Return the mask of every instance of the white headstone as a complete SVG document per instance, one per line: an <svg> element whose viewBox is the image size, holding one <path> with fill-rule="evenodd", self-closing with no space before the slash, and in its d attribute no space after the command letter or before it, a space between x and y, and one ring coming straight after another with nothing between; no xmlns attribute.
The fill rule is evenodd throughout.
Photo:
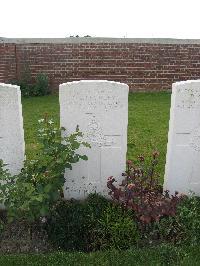
<svg viewBox="0 0 200 266"><path fill-rule="evenodd" d="M5 167L10 170L9 171L12 175L19 173L23 166L24 156L24 143L23 120L22 115L21 94L20 89L18 86L0 83L0 157L8 166Z"/></svg>
<svg viewBox="0 0 200 266"><path fill-rule="evenodd" d="M170 116L168 140L166 165L165 172L164 189L168 189L172 194L176 191L187 194L191 191L199 195L200 195L200 79L195 81L187 81L174 83L172 87L171 107Z"/></svg>
<svg viewBox="0 0 200 266"><path fill-rule="evenodd" d="M96 192L108 197L107 180L108 176L114 176L117 180L121 180L121 174L125 171L126 167L127 137L128 113L128 93L129 89L126 84L108 81L79 81L60 85L60 90L59 95L60 101L61 125L67 129L67 134L74 132L78 124L80 130L84 135L84 140L91 145L91 149L87 148L80 148L79 153L88 155L88 161L81 161L73 165L73 170L67 170L65 175L66 181L64 191L65 198L69 198L84 199L90 193Z"/></svg>

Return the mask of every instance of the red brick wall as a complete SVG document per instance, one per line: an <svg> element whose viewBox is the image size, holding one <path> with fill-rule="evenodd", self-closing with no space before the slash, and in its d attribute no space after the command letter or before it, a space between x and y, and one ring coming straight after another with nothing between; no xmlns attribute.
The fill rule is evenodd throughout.
<svg viewBox="0 0 200 266"><path fill-rule="evenodd" d="M131 90L135 91L146 90L166 90L170 89L173 82L183 80L200 78L200 43L196 44L187 44L143 43L132 43L128 42L122 43L103 43L99 42L83 43L77 43L16 43L16 52L14 44L0 44L0 81L6 82L10 79L16 78L20 79L23 74L25 68L28 68L33 78L39 73L46 73L49 77L51 88L56 91L60 83L76 80L87 79L104 79L123 82L129 85Z"/></svg>
<svg viewBox="0 0 200 266"><path fill-rule="evenodd" d="M15 44L1 44L0 42L0 82L4 82L7 83L11 81L16 79L16 63L15 48Z"/></svg>

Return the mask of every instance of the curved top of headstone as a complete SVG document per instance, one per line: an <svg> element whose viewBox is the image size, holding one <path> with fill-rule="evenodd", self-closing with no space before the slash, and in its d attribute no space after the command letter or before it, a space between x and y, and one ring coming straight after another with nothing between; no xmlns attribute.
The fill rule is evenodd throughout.
<svg viewBox="0 0 200 266"><path fill-rule="evenodd" d="M9 169L10 174L18 174L23 166L25 148L24 141L23 121L22 112L21 98L20 87L16 85L6 84L4 83L0 83L0 158L7 164L6 168Z"/></svg>
<svg viewBox="0 0 200 266"><path fill-rule="evenodd" d="M102 80L82 80L80 81L75 81L61 84L59 87L60 94L59 95L60 101L65 102L65 108L69 110L77 110L77 108L83 111L87 110L88 112L92 110L96 112L97 110L101 109L102 113L104 110L105 112L118 109L126 108L127 97L128 91L129 93L129 88L127 84L112 81Z"/></svg>
<svg viewBox="0 0 200 266"><path fill-rule="evenodd" d="M4 83L0 83L1 88L2 86L5 87L14 88L18 89L21 87L17 85L15 85Z"/></svg>
<svg viewBox="0 0 200 266"><path fill-rule="evenodd" d="M200 83L200 79L196 80L191 80L181 81L175 82L171 85L175 86L187 84L187 85L190 84L194 83L195 84Z"/></svg>
<svg viewBox="0 0 200 266"><path fill-rule="evenodd" d="M127 84L113 81L103 80L82 80L78 81L74 81L60 84L60 86L71 85L78 85L84 83L82 84L89 83L95 83L99 84L97 83L101 83L103 84L104 82L105 86L107 84L119 85L128 90L129 90L129 86Z"/></svg>

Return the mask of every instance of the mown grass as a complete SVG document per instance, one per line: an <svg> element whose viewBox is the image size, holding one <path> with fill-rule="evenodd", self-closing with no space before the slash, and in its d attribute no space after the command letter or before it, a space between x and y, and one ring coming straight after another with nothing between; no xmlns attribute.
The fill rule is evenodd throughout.
<svg viewBox="0 0 200 266"><path fill-rule="evenodd" d="M56 266L65 266L63 265L72 266L87 266L91 265L104 266L112 266L119 265L126 266L147 265L151 266L168 265L189 265L198 266L200 261L200 247L187 247L177 248L169 247L162 246L162 247L139 249L134 250L120 251L113 250L102 252L85 253L77 252L72 253L64 252L56 252L49 254L27 255L0 255L0 265L11 266L37 266L41 265Z"/></svg>
<svg viewBox="0 0 200 266"><path fill-rule="evenodd" d="M127 158L130 159L136 160L138 155L142 154L149 158L154 150L158 150L160 153L159 165L158 170L162 180L163 178L166 153L167 137L169 116L170 104L170 93L137 93L129 95L129 114L128 137L128 147ZM46 113L56 121L57 125L59 124L59 105L58 96L44 96L46 97L24 98L23 101L23 111L25 135L26 147L26 153L28 158L33 157L34 153L37 149L36 137L37 121Z"/></svg>
<svg viewBox="0 0 200 266"><path fill-rule="evenodd" d="M53 96L48 95L50 96L37 97L23 98L22 101L23 112L24 126L25 137L26 149L26 155L28 158L32 158L37 150L37 132L38 120L48 114L49 117L53 118L57 125L59 124L59 105L58 96Z"/></svg>

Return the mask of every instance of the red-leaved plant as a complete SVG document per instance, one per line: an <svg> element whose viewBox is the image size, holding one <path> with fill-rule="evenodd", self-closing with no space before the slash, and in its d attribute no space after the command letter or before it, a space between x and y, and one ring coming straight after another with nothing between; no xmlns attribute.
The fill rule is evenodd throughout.
<svg viewBox="0 0 200 266"><path fill-rule="evenodd" d="M108 178L107 186L110 190L109 193L114 200L123 205L123 207L132 209L134 212L140 224L146 225L150 223L155 221L159 221L162 217L167 216L175 216L178 203L182 200L182 195L179 195L177 191L174 195L169 195L169 191L163 191L162 187L159 183L159 179L155 171L156 166L158 162L157 158L159 154L158 152L154 152L149 167L145 167L145 160L144 156L138 156L139 162L138 166L134 165L132 161L127 161L127 171L121 175L125 177L120 186L118 187L114 185L116 181L113 176Z"/></svg>

